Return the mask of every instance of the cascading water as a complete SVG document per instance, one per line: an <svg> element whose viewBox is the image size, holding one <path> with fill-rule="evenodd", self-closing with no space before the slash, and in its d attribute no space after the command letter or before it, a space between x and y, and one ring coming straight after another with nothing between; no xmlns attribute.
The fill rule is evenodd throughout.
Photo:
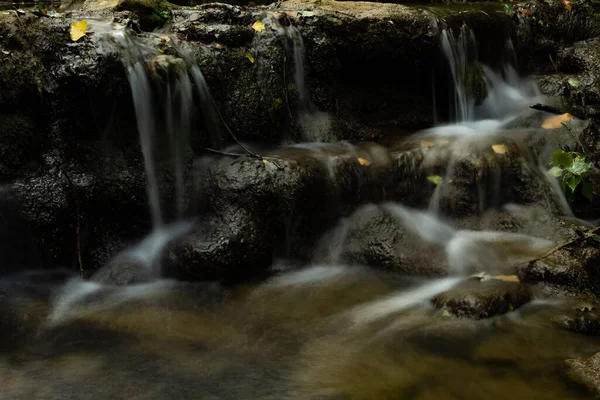
<svg viewBox="0 0 600 400"><path fill-rule="evenodd" d="M277 37L282 44L286 53L283 71L285 98L288 107L290 107L292 94L289 90L288 83L288 71L292 71L294 92L297 97L295 115L290 115L291 118L296 118L302 134L301 140L312 141L321 141L329 138L331 123L329 115L318 110L315 104L311 101L306 83L306 67L305 63L306 53L303 36L300 31L285 14L278 14L264 18L261 22L270 30L274 31ZM258 81L262 82L266 81L270 66L265 65L263 58L266 51L262 36L256 35L253 42L254 57L256 60ZM290 57L292 62L287 62Z"/></svg>
<svg viewBox="0 0 600 400"><path fill-rule="evenodd" d="M294 400L325 398L371 399L424 398L530 398L535 395L548 399L585 399L587 394L556 378L562 376L564 358L578 356L598 347L598 341L590 336L568 334L548 324L556 309L573 310L570 303L540 301L494 318L493 323L453 317L446 309L433 309L431 298L464 283L472 271L511 273L515 263L542 256L555 245L551 241L522 234L456 228L435 214L389 203L380 207L402 227L401 239L412 234L421 241L441 248L448 266L448 277L416 278L355 266L340 266L352 227L348 216L325 237L326 265L318 263L299 271L286 272L257 283L229 287L162 280L120 287L78 280L69 281L56 291L50 312L36 310L38 300L16 304L24 328L29 319L45 318L46 322L33 336L30 350L22 357L0 357L0 372L6 379L0 387L1 398L178 398ZM183 220L185 185L185 153L194 111L192 81L196 86L206 120L215 120L209 92L200 69L185 59L144 54L137 43L127 42L125 62L131 86L148 181L149 202L154 224L153 232L138 245L121 255L153 266L169 239L182 234L190 227ZM478 134L486 124L474 125L478 118L494 118L483 133L496 132L502 121L513 114L515 101L528 97L518 88L520 80L508 66L500 76L484 66L476 74L487 84L487 97L478 105L467 89L474 38L465 28L456 38L449 32L441 36L448 54L456 87L456 117L463 127L427 132L449 142L466 131ZM341 153L354 161L359 155L352 147L342 150L314 144L293 147L308 158L325 162L323 172L333 181ZM174 215L179 223L171 224L161 208L159 163L166 158L174 173ZM473 136L455 141L449 152L488 150L500 136ZM466 308L477 305L479 299L463 292L457 301ZM371 248L388 246L376 237L369 237ZM300 96L304 78L294 77ZM379 168L376 164L357 167Z"/></svg>
<svg viewBox="0 0 600 400"><path fill-rule="evenodd" d="M494 131L529 104L534 97L541 95L534 81L520 78L513 64L515 57L505 57L508 59L498 72L479 61L477 49L477 42L473 31L464 24L457 33L449 28L443 30L440 35L441 41L441 47L449 67L453 85L452 101L453 107L451 114L459 126L465 124L472 129L457 130L456 125L449 126L447 131L451 134L463 133L479 134ZM505 53L513 54L513 45L509 38L506 43ZM438 133L445 133L443 129L438 129Z"/></svg>

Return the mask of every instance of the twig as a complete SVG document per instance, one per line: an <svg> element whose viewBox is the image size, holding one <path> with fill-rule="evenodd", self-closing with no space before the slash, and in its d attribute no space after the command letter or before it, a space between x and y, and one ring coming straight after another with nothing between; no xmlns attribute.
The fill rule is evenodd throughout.
<svg viewBox="0 0 600 400"><path fill-rule="evenodd" d="M246 154L236 153L226 152L210 148L206 147L202 147L202 149L207 150L207 151L222 155L236 157L241 157L245 155Z"/></svg>
<svg viewBox="0 0 600 400"><path fill-rule="evenodd" d="M227 124L223 116L214 100L215 99L211 99L214 107L220 119L224 126L231 136L240 147L247 153L251 156L260 160L262 160L261 156L255 153L254 153L247 148L240 142L232 131Z"/></svg>
<svg viewBox="0 0 600 400"><path fill-rule="evenodd" d="M76 233L76 237L77 255L78 263L80 274L81 279L84 279L84 269L81 254L81 250L80 229L80 216L79 203L76 199L77 208L77 212Z"/></svg>
<svg viewBox="0 0 600 400"><path fill-rule="evenodd" d="M19 15L19 14L18 10L11 10L14 12L21 27L25 26L24 25Z"/></svg>
<svg viewBox="0 0 600 400"><path fill-rule="evenodd" d="M529 264L529 263L537 261L547 257L551 255L557 251L578 241L583 239L580 237L577 238L558 245L551 249L547 252L541 256L537 257L521 263L519 265ZM596 234L600 231L600 227L597 227L585 233L583 240L590 238Z"/></svg>
<svg viewBox="0 0 600 400"><path fill-rule="evenodd" d="M536 110L547 112L558 115L561 115L566 113L566 111L558 109L558 108L553 106L539 103L535 103L537 104L530 105L530 108ZM586 118L581 115L571 112L572 115L578 118L582 118L582 119Z"/></svg>
<svg viewBox="0 0 600 400"><path fill-rule="evenodd" d="M543 111L559 115L566 113L553 106L537 103L535 104L530 106L531 109L540 110L538 111Z"/></svg>

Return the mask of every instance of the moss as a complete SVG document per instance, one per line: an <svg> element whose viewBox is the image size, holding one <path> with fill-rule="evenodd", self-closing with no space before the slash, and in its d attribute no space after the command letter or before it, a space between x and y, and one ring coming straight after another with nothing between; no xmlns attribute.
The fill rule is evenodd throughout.
<svg viewBox="0 0 600 400"><path fill-rule="evenodd" d="M117 7L117 11L130 11L134 13L138 16L141 29L145 31L152 31L157 28L161 27L168 23L171 17L171 11L172 5L164 0L126 0Z"/></svg>

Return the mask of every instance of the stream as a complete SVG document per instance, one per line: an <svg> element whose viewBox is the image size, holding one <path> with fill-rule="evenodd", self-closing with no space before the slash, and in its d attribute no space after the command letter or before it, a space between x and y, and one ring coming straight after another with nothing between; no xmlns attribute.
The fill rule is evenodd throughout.
<svg viewBox="0 0 600 400"><path fill-rule="evenodd" d="M450 114L449 120L409 135L381 140L391 155L423 150L422 166L431 189L424 210L396 201L370 202L351 209L323 235L315 234L316 250L308 262L292 257L295 237L276 238L286 244L265 274L244 280L181 281L164 273L164 266L177 256L170 246L208 224L203 215L193 215L185 199L193 189L189 145L199 119L207 122L203 132L214 154L201 160L207 164L219 157L252 159L255 147L244 142L227 148L219 144L229 130L217 110L200 66L191 61L190 50L170 36L156 33L152 39L173 41L178 54L163 54L149 49L125 28L90 20L90 29L119 52L131 91L145 172L152 231L84 280L69 270L31 270L0 276L0 399L157 399L309 399L320 400L586 399L593 398L587 388L569 377L568 360L588 357L600 351L600 337L564 330L563 318L580 318L582 299L550 297L542 288L523 284L517 276L517 266L543 258L564 240L554 225L524 215L527 205L508 195L506 174L526 170L528 180L544 188L545 199L560 217L593 228L595 222L576 219L557 182L547 171L555 141L574 142L566 132L556 133L534 152L525 149L545 134L539 125L552 114L527 109L542 96L533 79L519 76L512 56L504 65L488 66L478 60L476 36L466 25L457 31L443 30L439 42L451 88L446 110L432 119L438 121ZM364 159L364 143L330 142L328 117L314 106L304 74L307 64L301 31L289 21L267 18L260 22L274 31L287 53L289 79L295 86L298 104L287 111L297 119L305 142L260 148L260 167L285 170L284 162L310 159L333 181L345 179L339 164L356 158L361 167L376 169L388 162L386 155ZM457 173L467 165L480 172L465 199L476 211L473 223L449 218L447 210L463 205L455 197ZM404 274L385 267L384 260L363 256L371 251L395 255L402 266L424 263L443 272L435 274ZM399 238L390 245L383 238L364 230L365 248L361 223L382 220ZM499 229L483 217L493 210L517 216L514 229ZM255 38L250 56L258 58L265 47ZM172 171L167 188L159 176L162 170ZM257 63L257 80L264 76L267 66ZM513 43L508 39L503 53L511 54ZM261 196L249 190L238 196ZM582 120L568 122L575 129Z"/></svg>

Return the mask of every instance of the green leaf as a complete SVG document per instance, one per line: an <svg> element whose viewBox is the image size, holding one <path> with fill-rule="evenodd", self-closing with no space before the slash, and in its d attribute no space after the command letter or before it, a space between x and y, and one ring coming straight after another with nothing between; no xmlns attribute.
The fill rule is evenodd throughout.
<svg viewBox="0 0 600 400"><path fill-rule="evenodd" d="M568 171L576 175L580 176L584 174L589 171L592 167L592 163L586 161L585 156L579 155L577 155L570 166L566 168Z"/></svg>
<svg viewBox="0 0 600 400"><path fill-rule="evenodd" d="M572 87L576 88L580 86L580 80L576 77L569 77L567 81Z"/></svg>
<svg viewBox="0 0 600 400"><path fill-rule="evenodd" d="M594 235L596 236L592 236L592 240L593 239L600 242L600 235Z"/></svg>
<svg viewBox="0 0 600 400"><path fill-rule="evenodd" d="M563 169L557 166L554 166L548 171L550 175L557 178L562 176L563 173Z"/></svg>
<svg viewBox="0 0 600 400"><path fill-rule="evenodd" d="M511 312L515 310L514 306L511 304L509 304L508 307L509 311Z"/></svg>
<svg viewBox="0 0 600 400"><path fill-rule="evenodd" d="M442 177L438 175L427 176L427 180L437 185L441 184L443 181Z"/></svg>
<svg viewBox="0 0 600 400"><path fill-rule="evenodd" d="M582 185L581 190L581 194L589 200L591 201L593 200L594 190L594 185L590 182L584 182Z"/></svg>
<svg viewBox="0 0 600 400"><path fill-rule="evenodd" d="M568 153L567 153L560 149L557 149L554 153L553 155L551 165L555 165L560 167L569 168L573 162L573 157Z"/></svg>
<svg viewBox="0 0 600 400"><path fill-rule="evenodd" d="M573 193L574 193L577 187L580 183L581 182L581 178L580 176L572 175L566 181L567 186L570 188Z"/></svg>
<svg viewBox="0 0 600 400"><path fill-rule="evenodd" d="M443 317L447 317L447 318L451 317L451 314L447 311L449 310L444 310L444 312L442 314Z"/></svg>

